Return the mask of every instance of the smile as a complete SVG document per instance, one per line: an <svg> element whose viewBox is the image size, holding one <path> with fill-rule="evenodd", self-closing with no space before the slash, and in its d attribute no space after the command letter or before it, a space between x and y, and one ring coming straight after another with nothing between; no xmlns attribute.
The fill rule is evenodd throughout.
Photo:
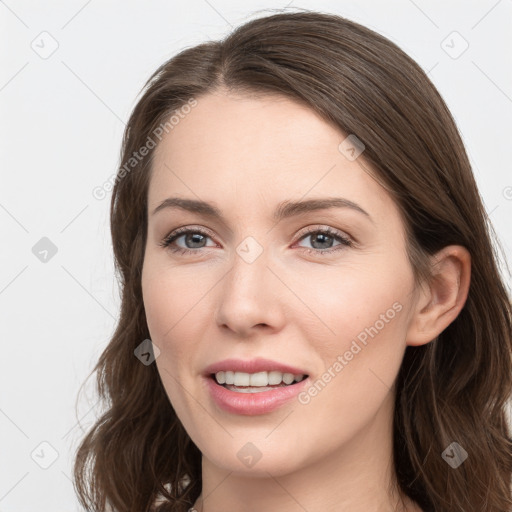
<svg viewBox="0 0 512 512"><path fill-rule="evenodd" d="M301 380L296 382L293 378L293 383L287 384L282 381L278 384L261 386L238 386L224 383L224 384L217 383L217 374L213 374L205 378L208 393L214 404L224 411L232 414L252 416L269 413L290 403L309 383L309 376L298 375Z"/></svg>
<svg viewBox="0 0 512 512"><path fill-rule="evenodd" d="M285 386L293 384L295 382L299 382L308 375L300 374L285 373L278 371L263 371L255 373L250 373L234 371L220 371L215 374L216 382L221 385L225 385L226 388L236 392L260 392L272 389L272 386Z"/></svg>

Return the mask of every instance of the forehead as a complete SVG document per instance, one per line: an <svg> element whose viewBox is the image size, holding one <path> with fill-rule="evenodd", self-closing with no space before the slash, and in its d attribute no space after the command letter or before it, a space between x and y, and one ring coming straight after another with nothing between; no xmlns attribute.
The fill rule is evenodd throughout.
<svg viewBox="0 0 512 512"><path fill-rule="evenodd" d="M250 156L257 155L263 164L271 158L283 155L288 159L294 153L297 159L305 156L313 149L317 151L333 150L333 145L342 135L329 125L311 109L282 96L249 96L228 94L221 91L197 98L197 103L163 138L156 150L156 159L172 152L173 160L177 163L184 157L189 164L197 158L203 160L206 150L212 159L219 157L226 163L231 154L239 160L242 155L242 165Z"/></svg>
<svg viewBox="0 0 512 512"><path fill-rule="evenodd" d="M367 173L370 169L360 158L350 162L338 147L348 136L309 108L282 96L246 96L219 92L199 97L195 106L162 139L155 150L149 193L149 209L153 208L169 194L223 201L231 197L245 200L248 207L255 201L261 203L262 197L270 203L276 203L285 198L300 198L308 194L313 196L339 193L359 202L367 203L369 195L374 203L389 200L383 188Z"/></svg>

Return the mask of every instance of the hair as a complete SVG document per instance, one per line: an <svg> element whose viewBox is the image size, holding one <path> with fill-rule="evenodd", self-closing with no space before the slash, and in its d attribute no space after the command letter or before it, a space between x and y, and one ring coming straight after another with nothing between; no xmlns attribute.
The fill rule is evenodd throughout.
<svg viewBox="0 0 512 512"><path fill-rule="evenodd" d="M171 115L202 96L219 90L243 94L278 95L308 106L343 133L355 135L366 147L358 162L370 169L396 202L406 230L408 255L417 284L431 276L430 256L450 244L463 245L471 254L471 280L467 299L457 318L436 338L423 346L407 346L397 379L393 429L393 462L399 490L427 511L473 511L502 512L511 510L512 441L506 408L512 392L512 305L501 277L496 243L500 244L486 214L457 125L438 91L418 64L390 40L361 25L337 15L304 10L299 12L276 12L247 22L219 41L209 41L181 51L158 68L149 78L129 119L122 142L121 163L130 162L131 169L120 167L114 184L110 209L110 223L116 272L122 299L120 317L113 335L94 368L97 391L106 409L82 440L75 454L74 485L80 502L90 511L186 511L202 492L201 453L189 437L169 401L155 364L144 366L134 355L134 349L149 336L142 297L141 278L147 232L147 200L154 150L135 162L133 155L149 142ZM468 457L456 470L444 461L441 454L454 440L468 452ZM163 500L153 509L158 496Z"/></svg>

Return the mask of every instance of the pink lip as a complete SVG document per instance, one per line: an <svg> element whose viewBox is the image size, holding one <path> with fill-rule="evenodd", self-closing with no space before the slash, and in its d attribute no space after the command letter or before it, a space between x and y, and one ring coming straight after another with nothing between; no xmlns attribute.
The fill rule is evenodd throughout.
<svg viewBox="0 0 512 512"><path fill-rule="evenodd" d="M211 397L220 408L231 413L251 416L255 415L268 413L276 409L292 399L299 394L306 384L309 384L309 377L288 386L280 387L267 391L252 393L243 393L231 391L223 386L218 384L214 378L208 376L204 378Z"/></svg>
<svg viewBox="0 0 512 512"><path fill-rule="evenodd" d="M268 413L276 409L292 399L309 383L309 377L288 386L278 387L272 390L254 393L243 393L232 391L217 383L212 375L220 371L236 371L250 373L255 373L263 371L278 371L285 373L308 375L308 371L263 358L259 358L251 360L228 359L209 365L203 373L210 396L220 408L230 413L246 415L255 415Z"/></svg>
<svg viewBox="0 0 512 512"><path fill-rule="evenodd" d="M222 371L236 371L248 373L255 373L263 371L279 371L283 373L291 373L295 375L300 374L305 375L309 373L305 370L301 369L267 359L260 358L250 360L232 359L227 359L210 365L205 369L204 374L206 376Z"/></svg>

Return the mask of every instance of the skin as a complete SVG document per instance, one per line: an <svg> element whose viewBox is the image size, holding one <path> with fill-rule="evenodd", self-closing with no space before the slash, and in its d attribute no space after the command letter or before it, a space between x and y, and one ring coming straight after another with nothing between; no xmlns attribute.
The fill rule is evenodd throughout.
<svg viewBox="0 0 512 512"><path fill-rule="evenodd" d="M363 154L351 162L337 147L347 136L306 107L282 97L237 95L221 90L198 98L198 105L163 138L156 150L148 198L148 233L142 277L143 298L151 339L161 352L155 361L169 399L190 437L202 452L203 491L195 506L198 511L219 512L228 508L239 511L279 510L283 512L422 510L405 497L403 510L396 504L400 495L387 493L395 474L392 465L392 426L395 380L407 345L419 345L430 342L453 321L465 303L469 284L470 256L464 248L450 245L435 256L435 279L416 288L407 254L404 227L398 208L386 191L371 176ZM307 405L294 400L271 413L256 416L236 415L219 409L209 395L201 377L206 365L231 357L246 359L264 357L306 369L314 383L350 347L352 342L397 303L402 307L362 348ZM326 209L274 222L271 215L279 201L337 196L357 203L371 218L349 208ZM223 212L225 223L178 209L154 210L165 198L175 196L212 202ZM180 255L158 245L173 231L183 226L207 228L212 234L201 245L181 236L172 246L191 249L193 254ZM351 248L334 239L331 245L303 232L305 227L331 228L355 242ZM250 265L235 250L248 235L254 238L264 252ZM258 463L246 468L236 454L249 441L262 453ZM341 249L326 255L319 254L330 249Z"/></svg>

